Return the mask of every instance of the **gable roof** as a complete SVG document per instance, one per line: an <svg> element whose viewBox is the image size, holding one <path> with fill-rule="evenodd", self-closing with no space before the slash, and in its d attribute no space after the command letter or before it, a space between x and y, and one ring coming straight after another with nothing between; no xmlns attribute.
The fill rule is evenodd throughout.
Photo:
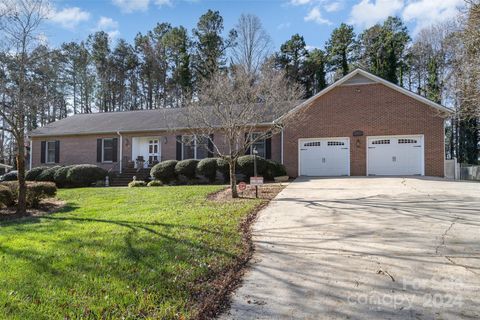
<svg viewBox="0 0 480 320"><path fill-rule="evenodd" d="M382 84L396 91L406 95L414 99L438 110L444 113L450 114L454 111L450 109L432 101L420 95L410 91L400 86L374 75L362 69L357 68L337 81L310 98L306 100L286 114L281 116L280 119L305 107L310 105L313 101L339 86L344 85L356 85L378 83ZM359 77L363 77L369 80L362 82L358 81Z"/></svg>

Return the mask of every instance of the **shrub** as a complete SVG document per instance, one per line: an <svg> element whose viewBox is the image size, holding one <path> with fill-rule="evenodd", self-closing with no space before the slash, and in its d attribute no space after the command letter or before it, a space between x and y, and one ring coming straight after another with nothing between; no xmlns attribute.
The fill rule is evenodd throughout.
<svg viewBox="0 0 480 320"><path fill-rule="evenodd" d="M242 156L237 159L237 168L238 172L246 176L247 179L252 176L254 176L254 156L252 155L244 155L246 156ZM262 175L266 172L267 163L265 159L257 156L256 158L257 168L257 173L258 175Z"/></svg>
<svg viewBox="0 0 480 320"><path fill-rule="evenodd" d="M129 181L128 187L146 187L147 185L145 181L139 180L135 180L130 182Z"/></svg>
<svg viewBox="0 0 480 320"><path fill-rule="evenodd" d="M175 173L178 175L182 175L189 179L194 179L196 175L196 169L199 162L198 160L193 159L189 159L187 160L183 160L178 162L175 167Z"/></svg>
<svg viewBox="0 0 480 320"><path fill-rule="evenodd" d="M284 165L278 162L271 160L266 160L265 178L272 180L276 177L281 176L286 176L287 174L286 170Z"/></svg>
<svg viewBox="0 0 480 320"><path fill-rule="evenodd" d="M163 186L163 183L159 180L153 180L149 182L148 182L147 186L150 187L154 187Z"/></svg>
<svg viewBox="0 0 480 320"><path fill-rule="evenodd" d="M67 180L67 176L69 169L74 167L74 165L70 165L72 166L68 166L62 167L57 170L56 171L54 175L54 182L56 183L57 187L66 187L70 185L70 183L68 179Z"/></svg>
<svg viewBox="0 0 480 320"><path fill-rule="evenodd" d="M13 181L18 180L18 175L17 171L10 171L2 176L1 180L4 181Z"/></svg>
<svg viewBox="0 0 480 320"><path fill-rule="evenodd" d="M28 181L35 181L37 178L44 170L49 169L49 167L42 166L40 167L32 168L31 170L27 171L25 178Z"/></svg>
<svg viewBox="0 0 480 320"><path fill-rule="evenodd" d="M164 161L157 164L153 167L152 168L150 173L155 179L160 180L164 183L168 183L170 181L175 179L176 177L175 168L178 161L174 160L166 160L168 161Z"/></svg>
<svg viewBox="0 0 480 320"><path fill-rule="evenodd" d="M72 186L79 187L86 187L90 186L97 181L105 179L107 172L106 170L95 165L83 164L85 165L76 165L69 169L67 173L67 180Z"/></svg>
<svg viewBox="0 0 480 320"><path fill-rule="evenodd" d="M229 164L225 159L221 158L217 158L216 160L217 166L217 170L223 177L224 181L227 181L229 178Z"/></svg>
<svg viewBox="0 0 480 320"><path fill-rule="evenodd" d="M213 158L205 158L207 159L202 159L199 163L198 161L197 170L198 174L202 175L208 179L211 182L215 181L216 177L217 167L217 159Z"/></svg>
<svg viewBox="0 0 480 320"><path fill-rule="evenodd" d="M31 182L27 184L27 206L34 208L38 207L38 205L43 198L52 197L56 195L57 190L56 185L52 182Z"/></svg>
<svg viewBox="0 0 480 320"><path fill-rule="evenodd" d="M44 170L36 177L36 181L43 181L54 182L54 176L56 172L57 171L63 167L60 166L54 166Z"/></svg>
<svg viewBox="0 0 480 320"><path fill-rule="evenodd" d="M32 208L36 208L40 202L41 199L49 197L52 197L56 195L57 189L54 183L50 182L32 182L30 181L26 183L27 189L26 199L27 201L27 206ZM3 182L1 185L9 188L13 195L14 199L18 199L18 181L11 181L7 182Z"/></svg>
<svg viewBox="0 0 480 320"><path fill-rule="evenodd" d="M14 195L8 186L0 185L0 205L2 205L8 207L13 205L15 201Z"/></svg>

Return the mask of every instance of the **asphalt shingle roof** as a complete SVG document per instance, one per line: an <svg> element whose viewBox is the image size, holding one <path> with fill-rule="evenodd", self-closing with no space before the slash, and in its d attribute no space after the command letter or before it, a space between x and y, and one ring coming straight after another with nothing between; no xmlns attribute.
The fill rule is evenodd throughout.
<svg viewBox="0 0 480 320"><path fill-rule="evenodd" d="M183 113L185 109L181 108L171 108L167 109L143 110L137 111L111 112L84 114L77 114L51 123L40 128L32 130L29 134L31 136L53 136L66 135L89 134L114 133L118 131L123 132L136 132L157 131L186 128L186 118ZM268 123L278 118L282 114L274 114L270 111L266 110L260 123ZM294 108L297 104L290 106ZM207 107L205 112L208 112Z"/></svg>

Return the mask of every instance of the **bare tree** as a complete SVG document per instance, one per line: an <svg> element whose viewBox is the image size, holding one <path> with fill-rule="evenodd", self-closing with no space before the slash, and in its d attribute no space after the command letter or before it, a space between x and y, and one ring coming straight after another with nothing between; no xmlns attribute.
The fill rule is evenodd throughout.
<svg viewBox="0 0 480 320"><path fill-rule="evenodd" d="M242 14L239 19L235 28L237 35L237 43L233 50L233 63L237 65L243 66L248 73L255 73L264 62L269 53L269 51L271 44L271 39L263 27L261 21L257 16L249 14Z"/></svg>
<svg viewBox="0 0 480 320"><path fill-rule="evenodd" d="M282 71L275 70L272 65L264 65L256 75L249 73L241 67L227 72L218 72L208 81L201 83L200 90L197 99L184 109L186 126L191 133L196 135L209 136L214 133L216 138L211 143L214 153L228 162L230 167L229 173L232 198L238 197L236 185L235 167L238 157L242 156L251 145L260 140L268 138L281 131L283 127L293 120L293 116L279 118L290 110L297 103L303 93L299 87L287 81Z"/></svg>
<svg viewBox="0 0 480 320"><path fill-rule="evenodd" d="M41 22L48 16L49 4L43 0L7 0L2 3L0 18L1 34L4 41L3 46L3 54L13 66L9 75L12 79L9 86L1 87L5 93L0 110L0 114L8 125L8 129L16 140L17 148L17 155L16 160L18 173L19 191L17 211L23 214L26 210L25 158L26 128L26 119L36 98L29 89L31 84L29 77L29 67L31 63L31 53L39 38L38 32Z"/></svg>

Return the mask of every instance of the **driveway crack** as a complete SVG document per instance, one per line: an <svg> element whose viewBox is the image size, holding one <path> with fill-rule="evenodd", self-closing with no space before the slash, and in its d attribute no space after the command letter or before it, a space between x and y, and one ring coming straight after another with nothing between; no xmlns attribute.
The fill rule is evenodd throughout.
<svg viewBox="0 0 480 320"><path fill-rule="evenodd" d="M436 246L435 252L438 256L441 247L446 248L446 238L449 232L455 224L459 217L456 216L448 227L444 232L441 237L441 241L439 245Z"/></svg>

